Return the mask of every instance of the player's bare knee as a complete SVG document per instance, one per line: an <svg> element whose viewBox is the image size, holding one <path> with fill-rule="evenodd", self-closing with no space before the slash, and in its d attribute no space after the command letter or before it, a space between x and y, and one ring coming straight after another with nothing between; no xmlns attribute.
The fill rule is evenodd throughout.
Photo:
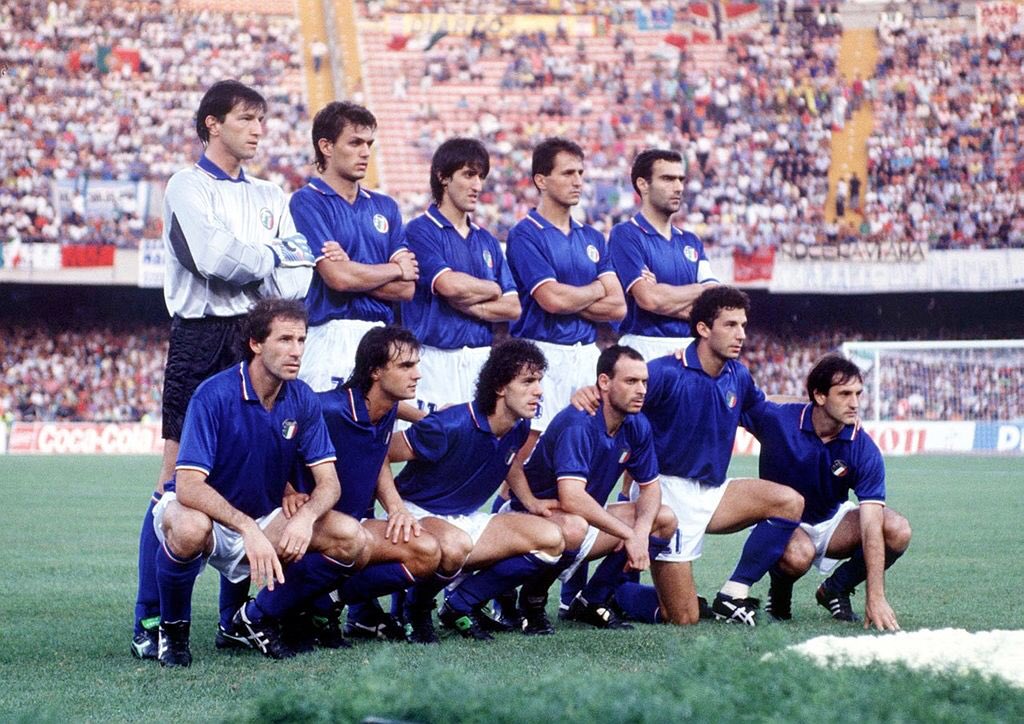
<svg viewBox="0 0 1024 724"><path fill-rule="evenodd" d="M441 552L440 568L448 573L461 568L472 551L473 543L469 535L462 531L454 528L437 537Z"/></svg>
<svg viewBox="0 0 1024 724"><path fill-rule="evenodd" d="M658 511L652 531L657 537L664 539L670 538L678 528L678 520L672 509L663 504Z"/></svg>
<svg viewBox="0 0 1024 724"><path fill-rule="evenodd" d="M321 540L314 539L314 546L321 549L328 556L342 560L359 562L360 554L369 553L369 537L365 530L355 518L335 511L329 511L318 523L319 532L322 536Z"/></svg>
<svg viewBox="0 0 1024 724"><path fill-rule="evenodd" d="M179 505L169 506L162 522L162 527L167 547L176 556L184 558L191 558L203 552L207 545L212 534L212 520L202 512Z"/></svg>
<svg viewBox="0 0 1024 724"><path fill-rule="evenodd" d="M802 515L804 507L804 497L788 486L776 485L774 509L772 513L773 517L779 517L791 520L799 520Z"/></svg>
<svg viewBox="0 0 1024 724"><path fill-rule="evenodd" d="M665 622L673 625L686 626L694 625L699 623L699 607L695 600L693 606L686 605L663 607L660 612L662 618Z"/></svg>
<svg viewBox="0 0 1024 724"><path fill-rule="evenodd" d="M537 550L547 555L555 557L560 556L565 549L565 543L561 528L557 525L548 521L542 521L544 525L538 526L534 538L534 543Z"/></svg>
<svg viewBox="0 0 1024 724"><path fill-rule="evenodd" d="M794 534L787 546L786 550L778 562L778 566L782 572L791 577L800 577L808 571L813 562L816 551L813 544L806 535Z"/></svg>
<svg viewBox="0 0 1024 724"><path fill-rule="evenodd" d="M412 536L407 544L411 554L405 562L405 566L411 574L419 578L423 578L436 571L441 561L441 547L435 537L423 531L420 536Z"/></svg>
<svg viewBox="0 0 1024 724"><path fill-rule="evenodd" d="M589 525L583 517L576 515L568 514L563 517L560 523L561 531L566 550L578 550L582 545L588 531Z"/></svg>
<svg viewBox="0 0 1024 724"><path fill-rule="evenodd" d="M901 553L907 549L911 541L912 530L908 520L903 516L893 511L887 510L883 522L883 533L886 547L891 550Z"/></svg>

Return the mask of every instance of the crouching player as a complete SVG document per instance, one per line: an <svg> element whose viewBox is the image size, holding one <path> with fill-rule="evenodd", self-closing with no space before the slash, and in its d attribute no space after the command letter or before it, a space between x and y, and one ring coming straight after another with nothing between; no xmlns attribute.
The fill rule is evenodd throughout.
<svg viewBox="0 0 1024 724"><path fill-rule="evenodd" d="M816 600L838 621L859 621L858 615L853 612L850 597L855 587L866 581L865 629L899 630L897 618L885 595L884 572L906 551L912 534L908 520L885 505L886 492L884 462L876 445L860 426L858 416L859 400L863 387L861 370L852 362L834 353L819 360L806 378L810 404L762 402L746 412L742 423L761 441L760 476L792 487L803 495L805 503L800 525L793 534L782 558L769 572L771 579L767 612L776 619L790 620L793 583L813 565L825 574L835 570L817 589ZM849 491L856 493L859 505L848 500ZM848 560L835 568L840 559Z"/></svg>
<svg viewBox="0 0 1024 724"><path fill-rule="evenodd" d="M530 422L537 410L546 360L535 344L515 338L493 348L481 371L474 400L432 414L393 438L388 457L393 461L409 461L396 478L398 492L422 527L437 538L441 545L441 563L432 579L413 586L405 600L405 616L412 642L433 643L437 641L432 618L435 597L441 590L472 570L447 596L440 613L441 623L470 639L491 640L490 630L509 630L482 613L486 603L496 595L509 590L558 563L565 546L559 526L544 518L552 502L536 500L525 483L516 454L528 438ZM496 514L479 511L507 477L526 509L538 515L515 513ZM520 475L509 477L511 468L519 469Z"/></svg>
<svg viewBox="0 0 1024 724"><path fill-rule="evenodd" d="M548 588L559 573L568 578L582 562L605 558L570 605L566 618L582 621L599 628L631 628L608 606L624 569L643 571L667 546L678 525L675 514L662 504L658 470L650 424L640 411L645 399L648 376L647 366L641 355L630 347L614 345L601 352L597 365L597 389L600 402L595 416L569 406L557 414L536 447L524 470L531 490L536 498L558 502L551 519L562 524L567 550L563 557L564 565L523 585L518 606L525 621L524 630L530 633L552 633L545 612ZM622 472L627 470L640 485L636 503L605 504ZM509 506L514 510L523 510L522 503L514 495ZM576 522L581 516L589 526L582 531Z"/></svg>
<svg viewBox="0 0 1024 724"><path fill-rule="evenodd" d="M387 520L368 518L361 522L368 540L367 567L347 580L328 600L321 600L315 607L315 640L325 647L336 648L345 645L338 622L341 607L349 605L345 635L361 638L404 640L404 627L379 607L377 598L406 588L433 575L441 558L437 540L423 529L406 508L396 490L387 456L400 400L414 399L419 378L419 343L413 334L400 326L372 327L362 338L357 347L352 374L343 386L318 394L332 443L339 454L334 466L342 485L341 497L333 509L360 518L373 506L375 495L387 513ZM297 495L286 498L285 513L290 515L310 497L313 479L305 472Z"/></svg>
<svg viewBox="0 0 1024 724"><path fill-rule="evenodd" d="M233 583L249 577L265 588L234 615L231 628L223 633L274 658L288 658L295 654L280 638L280 618L312 598L339 585L339 581L362 565L366 536L356 520L331 510L341 491L332 463L335 457L316 395L297 378L306 334L306 313L302 302L267 298L256 303L243 321L246 360L202 382L188 405L172 488L154 509L154 526L163 548L156 565L161 608L158 657L163 666L189 666L192 659L189 644L192 592L196 578L207 561ZM306 504L290 520L279 514L287 479L300 458L310 468L316 484Z"/></svg>

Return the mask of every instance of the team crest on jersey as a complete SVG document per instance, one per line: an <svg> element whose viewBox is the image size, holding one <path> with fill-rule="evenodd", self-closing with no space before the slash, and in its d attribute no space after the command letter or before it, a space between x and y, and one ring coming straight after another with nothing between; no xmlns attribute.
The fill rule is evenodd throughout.
<svg viewBox="0 0 1024 724"><path fill-rule="evenodd" d="M698 254L695 248L691 246L687 245L683 249L683 254L686 259L691 262L696 263L698 260Z"/></svg>
<svg viewBox="0 0 1024 724"><path fill-rule="evenodd" d="M259 218L260 222L266 229L270 230L274 228L274 214L269 208L263 207L259 213Z"/></svg>
<svg viewBox="0 0 1024 724"><path fill-rule="evenodd" d="M493 269L494 265L493 258L491 254L490 250L485 249L482 253L483 260L489 269Z"/></svg>
<svg viewBox="0 0 1024 724"><path fill-rule="evenodd" d="M388 232L389 226L387 218L380 214L375 214L373 217L373 223L374 227L378 232L383 234Z"/></svg>
<svg viewBox="0 0 1024 724"><path fill-rule="evenodd" d="M286 440L290 440L294 438L297 432L298 427L297 420L289 419L283 422L281 429L282 435Z"/></svg>
<svg viewBox="0 0 1024 724"><path fill-rule="evenodd" d="M730 409L735 407L737 402L737 394L731 390L726 393L726 399L727 405Z"/></svg>
<svg viewBox="0 0 1024 724"><path fill-rule="evenodd" d="M586 251L588 257L592 262L597 263L600 259L600 254L598 250L593 244L587 246Z"/></svg>
<svg viewBox="0 0 1024 724"><path fill-rule="evenodd" d="M628 459L629 459L631 454L630 450L626 449L627 450L623 450L619 457L618 464L625 464Z"/></svg>
<svg viewBox="0 0 1024 724"><path fill-rule="evenodd" d="M848 463L840 459L836 459L831 466L831 471L834 476L841 478L846 476L849 471Z"/></svg>

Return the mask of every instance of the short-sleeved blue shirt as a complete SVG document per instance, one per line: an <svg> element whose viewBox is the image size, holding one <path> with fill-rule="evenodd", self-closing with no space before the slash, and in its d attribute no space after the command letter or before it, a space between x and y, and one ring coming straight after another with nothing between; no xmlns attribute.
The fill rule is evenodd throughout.
<svg viewBox="0 0 1024 724"><path fill-rule="evenodd" d="M448 304L446 300L433 291L438 276L447 271L461 272L483 280L496 282L504 294L516 294L516 286L498 241L491 233L470 221L469 235L464 239L435 205L431 205L426 212L409 223L406 232L409 248L417 257L420 273L413 300L401 304L403 322L423 344L442 349L489 346L494 339L491 324L465 314Z"/></svg>
<svg viewBox="0 0 1024 724"><path fill-rule="evenodd" d="M407 463L396 479L396 485L402 498L438 515L468 515L477 511L496 491L506 477L516 454L528 437L530 425L528 420L519 420L513 428L502 437L497 437L491 430L486 417L472 401L428 415L403 433L416 457Z"/></svg>
<svg viewBox="0 0 1024 724"><path fill-rule="evenodd" d="M397 414L397 404L376 423L371 422L364 397L361 392L345 387L338 388L318 393L326 426L338 457L335 466L341 486L341 496L334 509L360 519L374 503L379 473L387 457L388 448ZM311 492L313 480L307 470L297 488L302 492Z"/></svg>
<svg viewBox="0 0 1024 724"><path fill-rule="evenodd" d="M509 325L512 336L565 345L580 343L590 344L596 340L597 325L577 314L549 314L534 300L533 293L543 282L554 281L574 286L585 286L604 274L614 274L604 237L595 229L571 219L571 229L568 236L533 209L509 231L507 246L508 261L518 290L522 311L520 318Z"/></svg>
<svg viewBox="0 0 1024 724"><path fill-rule="evenodd" d="M585 491L601 505L605 505L623 471L627 470L640 485L654 482L658 477L658 466L654 451L650 424L642 413L627 415L623 423L613 436L608 434L602 407L593 416L569 406L559 412L539 439L536 447L524 469L532 492L539 499L558 499L558 480L573 479L585 481ZM512 505L515 510L523 510L521 503L513 496Z"/></svg>
<svg viewBox="0 0 1024 724"><path fill-rule="evenodd" d="M353 261L373 265L386 263L397 253L407 248L404 229L397 204L389 196L359 188L355 201L351 204L340 196L322 179L316 178L292 195L290 209L296 227L307 239L314 256L319 260L323 255L323 244L328 241L337 241ZM341 292L330 289L318 272L313 277L306 299L310 326L317 326L336 319L346 319L389 323L394 321L390 303L373 297L364 292Z"/></svg>
<svg viewBox="0 0 1024 724"><path fill-rule="evenodd" d="M884 503L886 496L884 463L878 447L859 424L846 425L835 439L825 444L814 430L811 404L790 403L781 405L765 400L744 413L742 423L761 443L759 474L761 478L790 486L804 497L805 503L802 521L813 525L831 519L852 489L860 502L871 501Z"/></svg>
<svg viewBox="0 0 1024 724"><path fill-rule="evenodd" d="M681 361L672 356L661 357L648 363L649 378L647 394L642 411L650 421L654 434L655 450L662 474L695 479L706 485L718 486L724 483L741 414L763 400L765 395L755 384L747 368L735 360L728 360L718 378L709 375L701 368L696 343L687 347Z"/></svg>
<svg viewBox="0 0 1024 724"><path fill-rule="evenodd" d="M645 270L654 274L658 282L678 286L715 281L701 240L695 235L672 226L670 239L666 240L640 212L630 219L614 226L610 234L608 247L613 266L626 293L627 313L619 328L620 333L654 337L692 337L689 322L677 318L656 314L640 307L628 290L639 280Z"/></svg>
<svg viewBox="0 0 1024 724"><path fill-rule="evenodd" d="M296 464L303 461L309 466L335 460L335 452L328 435L316 394L301 380L284 381L271 411L264 408L251 382L248 363L242 362L210 377L199 386L189 402L181 438L176 470L197 470L207 475L207 482L235 508L253 518L259 518L280 507L285 487Z"/></svg>

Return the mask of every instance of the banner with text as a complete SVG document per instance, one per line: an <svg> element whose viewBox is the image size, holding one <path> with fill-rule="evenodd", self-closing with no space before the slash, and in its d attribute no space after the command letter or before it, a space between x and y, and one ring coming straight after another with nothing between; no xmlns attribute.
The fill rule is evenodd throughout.
<svg viewBox="0 0 1024 724"><path fill-rule="evenodd" d="M863 425L883 454L889 456L899 456L926 453L959 453L983 450L1024 453L1020 436L1024 429L1024 425L1012 425L996 423L954 422L920 422L892 421L888 422L868 422ZM760 451L760 444L747 430L739 428L734 445L734 455L757 455ZM991 444L978 445L978 429L991 425L995 428L1009 427L1016 429L1016 437L1009 431L990 433L986 440L991 440ZM1003 447L996 448L995 439L1003 439Z"/></svg>
<svg viewBox="0 0 1024 724"><path fill-rule="evenodd" d="M10 454L160 454L163 448L160 425L156 423L95 423L73 422L14 422L9 433L8 450Z"/></svg>

